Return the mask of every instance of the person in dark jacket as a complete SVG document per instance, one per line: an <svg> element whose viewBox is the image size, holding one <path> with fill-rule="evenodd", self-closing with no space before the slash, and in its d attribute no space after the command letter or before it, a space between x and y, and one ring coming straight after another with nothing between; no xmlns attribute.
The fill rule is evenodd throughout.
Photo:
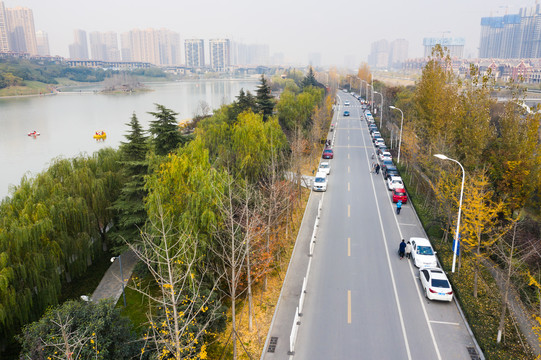
<svg viewBox="0 0 541 360"><path fill-rule="evenodd" d="M406 244L404 239L402 239L402 241L399 246L399 254L401 260L405 255Z"/></svg>
<svg viewBox="0 0 541 360"><path fill-rule="evenodd" d="M375 173L378 174L379 174L380 169L380 165L378 164L376 164Z"/></svg>

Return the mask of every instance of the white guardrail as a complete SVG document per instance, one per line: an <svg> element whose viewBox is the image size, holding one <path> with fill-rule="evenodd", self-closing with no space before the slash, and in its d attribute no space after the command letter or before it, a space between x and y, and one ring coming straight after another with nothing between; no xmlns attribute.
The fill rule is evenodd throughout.
<svg viewBox="0 0 541 360"><path fill-rule="evenodd" d="M312 235L310 242L309 251L309 256L310 256L305 277L304 277L298 304L295 314L290 336L289 350L288 355L294 355L295 344L300 323L300 316L302 316L302 311L306 293L307 284L310 272L311 266L312 257L314 250L317 235L317 231L319 226L319 222L321 215L323 200L325 194L323 193L321 200L319 202L317 215Z"/></svg>

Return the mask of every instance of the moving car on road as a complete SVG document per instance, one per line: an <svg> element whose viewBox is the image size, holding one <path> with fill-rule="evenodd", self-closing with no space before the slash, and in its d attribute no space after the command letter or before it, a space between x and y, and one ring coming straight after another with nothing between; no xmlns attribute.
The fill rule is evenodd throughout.
<svg viewBox="0 0 541 360"><path fill-rule="evenodd" d="M350 104L350 102L349 101L345 101L344 104L345 106L349 106Z"/></svg>
<svg viewBox="0 0 541 360"><path fill-rule="evenodd" d="M443 270L436 268L425 268L420 270L420 279L427 298L431 300L452 301L453 297L453 292L449 282Z"/></svg>
<svg viewBox="0 0 541 360"><path fill-rule="evenodd" d="M350 112L346 110L347 111L344 111L343 115L346 116L350 116Z"/></svg>
<svg viewBox="0 0 541 360"><path fill-rule="evenodd" d="M410 241L413 248L412 251L412 258L415 266L419 268L431 267L433 268L437 267L437 260L433 249L428 239L415 237L411 237Z"/></svg>

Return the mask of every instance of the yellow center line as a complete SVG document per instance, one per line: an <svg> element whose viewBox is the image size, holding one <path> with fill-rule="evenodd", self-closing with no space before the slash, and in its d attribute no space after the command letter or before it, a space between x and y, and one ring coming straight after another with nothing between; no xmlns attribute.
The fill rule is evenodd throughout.
<svg viewBox="0 0 541 360"><path fill-rule="evenodd" d="M351 246L350 248L351 244L351 240L348 236L348 257L351 256Z"/></svg>
<svg viewBox="0 0 541 360"><path fill-rule="evenodd" d="M350 205L348 205L348 217L350 217Z"/></svg>
<svg viewBox="0 0 541 360"><path fill-rule="evenodd" d="M348 324L351 324L351 290L348 290L348 299L347 320Z"/></svg>

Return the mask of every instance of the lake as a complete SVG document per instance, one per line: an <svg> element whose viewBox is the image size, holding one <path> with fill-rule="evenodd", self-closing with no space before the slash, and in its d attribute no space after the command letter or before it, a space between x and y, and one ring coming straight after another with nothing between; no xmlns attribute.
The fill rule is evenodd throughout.
<svg viewBox="0 0 541 360"><path fill-rule="evenodd" d="M155 103L160 104L178 113L178 120L191 118L198 113L201 102L207 103L211 109L215 109L234 100L241 88L254 92L260 81L255 78L251 79L181 81L147 84L153 91L128 94L106 94L93 93L94 87L83 87L60 93L57 95L0 99L0 165L2 169L0 179L0 199L8 195L9 185L19 185L23 175L32 176L47 168L52 159L59 157L70 158L83 153L90 154L105 146L117 148L129 129L125 124L129 122L134 111L144 129L148 129L149 121L154 118L147 112L156 110ZM98 130L104 130L107 134L106 141L98 142L92 137ZM35 130L41 134L36 137L29 137L28 133Z"/></svg>

